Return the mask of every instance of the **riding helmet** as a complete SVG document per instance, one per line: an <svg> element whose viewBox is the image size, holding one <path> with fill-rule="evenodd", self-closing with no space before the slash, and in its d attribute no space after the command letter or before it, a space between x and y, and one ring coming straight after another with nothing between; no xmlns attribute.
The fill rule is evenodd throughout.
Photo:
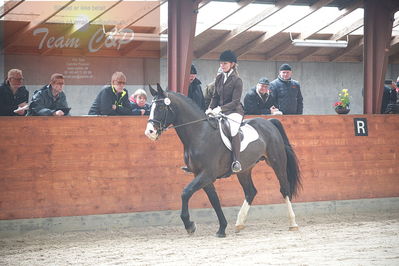
<svg viewBox="0 0 399 266"><path fill-rule="evenodd" d="M220 61L223 62L232 62L237 63L237 58L233 51L229 50L225 50L227 51L222 52L220 56Z"/></svg>

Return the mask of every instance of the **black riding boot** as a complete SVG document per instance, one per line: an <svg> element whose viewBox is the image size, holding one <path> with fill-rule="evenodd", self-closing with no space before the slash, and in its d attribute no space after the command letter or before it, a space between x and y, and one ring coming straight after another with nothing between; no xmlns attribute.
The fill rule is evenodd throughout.
<svg viewBox="0 0 399 266"><path fill-rule="evenodd" d="M233 158L233 162L231 168L234 173L239 172L242 170L241 165L239 161L240 149L240 138L239 134L237 134L233 137L232 138L232 146Z"/></svg>

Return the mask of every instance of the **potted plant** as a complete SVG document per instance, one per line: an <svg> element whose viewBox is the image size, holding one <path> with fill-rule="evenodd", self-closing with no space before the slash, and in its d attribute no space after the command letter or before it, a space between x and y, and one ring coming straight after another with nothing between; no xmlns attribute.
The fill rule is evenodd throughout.
<svg viewBox="0 0 399 266"><path fill-rule="evenodd" d="M342 89L338 94L338 98L339 100L334 104L335 110L338 114L345 114L349 113L350 109L349 107L350 103L350 96L348 90L349 89Z"/></svg>

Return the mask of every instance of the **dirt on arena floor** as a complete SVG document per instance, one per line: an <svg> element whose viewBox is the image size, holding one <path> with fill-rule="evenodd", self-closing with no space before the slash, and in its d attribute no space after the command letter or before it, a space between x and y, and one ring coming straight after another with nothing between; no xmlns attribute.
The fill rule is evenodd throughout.
<svg viewBox="0 0 399 266"><path fill-rule="evenodd" d="M288 219L274 218L269 220L248 222L246 229L236 234L232 223L227 227L227 238L215 238L218 224L197 224L197 232L189 237L182 226L161 226L90 232L71 232L60 234L46 234L30 233L23 236L0 239L0 265L69 265L73 264L86 265L212 265L317 265L399 265L399 213L373 213L372 214L316 216L312 217L296 217L301 230L294 232L288 231Z"/></svg>

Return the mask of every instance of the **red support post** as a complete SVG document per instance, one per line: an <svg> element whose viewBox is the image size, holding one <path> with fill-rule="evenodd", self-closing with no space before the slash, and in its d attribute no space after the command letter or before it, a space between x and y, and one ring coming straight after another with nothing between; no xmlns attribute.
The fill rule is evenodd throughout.
<svg viewBox="0 0 399 266"><path fill-rule="evenodd" d="M364 7L364 67L364 114L373 114L380 113L383 91L383 85L388 62L388 58L391 38L393 21L395 9L391 1L382 1L364 0Z"/></svg>
<svg viewBox="0 0 399 266"><path fill-rule="evenodd" d="M193 42L195 35L195 31L198 5L200 1L178 0L169 0L168 3L168 69L168 86L169 90L181 93L187 95L188 92L190 68L193 55Z"/></svg>

